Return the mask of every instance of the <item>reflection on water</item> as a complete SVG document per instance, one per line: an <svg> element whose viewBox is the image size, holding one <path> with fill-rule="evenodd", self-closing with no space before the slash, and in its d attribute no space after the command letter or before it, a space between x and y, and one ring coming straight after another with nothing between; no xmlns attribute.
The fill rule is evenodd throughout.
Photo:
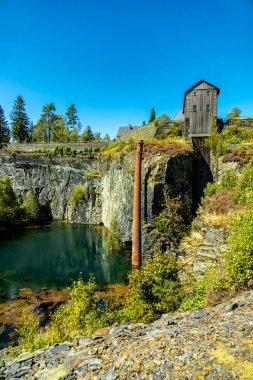
<svg viewBox="0 0 253 380"><path fill-rule="evenodd" d="M4 293L7 291L9 296L13 295L21 288L28 287L32 289L38 289L44 287L63 287L67 286L71 283L71 279L76 279L81 271L85 281L88 279L91 272L96 278L98 284L111 283L123 283L130 269L130 262L123 253L110 253L103 242L103 229L99 233L95 227L89 226L69 224L53 223L52 225L46 226L40 228L29 230L17 238L9 240L0 241L0 293Z"/></svg>

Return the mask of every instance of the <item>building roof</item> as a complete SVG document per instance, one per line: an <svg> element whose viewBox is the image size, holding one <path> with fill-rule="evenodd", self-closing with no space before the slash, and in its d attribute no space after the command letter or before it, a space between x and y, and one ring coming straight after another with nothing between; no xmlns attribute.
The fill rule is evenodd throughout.
<svg viewBox="0 0 253 380"><path fill-rule="evenodd" d="M220 89L212 84L204 80L201 80L198 82L186 91L184 95L183 112L184 114L185 103L186 97L188 93L189 93L201 84L204 83L205 83L212 87L217 89L217 94L221 93L220 92Z"/></svg>
<svg viewBox="0 0 253 380"><path fill-rule="evenodd" d="M184 122L185 120L185 115L183 113L183 106L177 113L172 120L173 121L180 123Z"/></svg>
<svg viewBox="0 0 253 380"><path fill-rule="evenodd" d="M119 127L117 134L117 138L120 138L130 132L134 129L138 127L137 126L133 126L129 125L130 126L125 126Z"/></svg>

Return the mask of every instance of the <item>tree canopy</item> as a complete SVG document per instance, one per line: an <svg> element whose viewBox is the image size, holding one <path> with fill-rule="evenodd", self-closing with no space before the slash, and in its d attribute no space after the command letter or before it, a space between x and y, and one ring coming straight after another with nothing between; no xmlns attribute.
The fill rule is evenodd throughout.
<svg viewBox="0 0 253 380"><path fill-rule="evenodd" d="M156 118L156 115L154 107L152 107L150 114L149 120L148 123L149 123L153 122Z"/></svg>
<svg viewBox="0 0 253 380"><path fill-rule="evenodd" d="M241 113L241 111L238 107L234 107L231 111L231 112L226 115L228 119L234 119L239 117Z"/></svg>
<svg viewBox="0 0 253 380"><path fill-rule="evenodd" d="M4 111L2 107L0 105L0 149L7 145L9 143L10 139L10 131L8 123L5 117Z"/></svg>
<svg viewBox="0 0 253 380"><path fill-rule="evenodd" d="M27 141L28 136L29 124L29 119L25 109L25 103L22 96L20 95L19 95L14 102L13 108L10 114L11 124L12 129L11 132L13 140L18 142L21 143Z"/></svg>

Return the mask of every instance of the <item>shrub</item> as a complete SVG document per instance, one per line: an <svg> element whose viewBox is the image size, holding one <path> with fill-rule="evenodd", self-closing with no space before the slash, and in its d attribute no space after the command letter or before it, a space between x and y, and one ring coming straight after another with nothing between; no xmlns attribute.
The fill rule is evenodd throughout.
<svg viewBox="0 0 253 380"><path fill-rule="evenodd" d="M238 182L238 174L233 170L230 170L226 171L221 180L221 187L224 189L234 189L236 186Z"/></svg>
<svg viewBox="0 0 253 380"><path fill-rule="evenodd" d="M221 187L219 183L215 182L208 182L204 190L204 198L209 197L217 193L221 190ZM202 202L203 204L203 201Z"/></svg>
<svg viewBox="0 0 253 380"><path fill-rule="evenodd" d="M85 174L84 179L88 178L99 177L100 177L100 176L99 172L93 171L95 172L89 172Z"/></svg>
<svg viewBox="0 0 253 380"><path fill-rule="evenodd" d="M235 196L237 201L240 202L245 202L250 197L252 197L253 185L253 161L250 161L243 170L237 186Z"/></svg>
<svg viewBox="0 0 253 380"><path fill-rule="evenodd" d="M129 289L126 296L126 305L121 314L124 321L124 316L131 320L133 322L148 322L152 320L156 314L173 311L179 306L181 298L181 294L179 286L177 262L176 258L172 255L167 253L156 252L154 258L146 260L146 265L139 269L135 269L129 276Z"/></svg>
<svg viewBox="0 0 253 380"><path fill-rule="evenodd" d="M70 152L72 157L75 157L77 152L76 153L76 149L73 148L72 147Z"/></svg>
<svg viewBox="0 0 253 380"><path fill-rule="evenodd" d="M69 200L69 204L72 204L83 203L85 200L86 191L85 188L80 185L76 185L72 190Z"/></svg>
<svg viewBox="0 0 253 380"><path fill-rule="evenodd" d="M121 234L121 229L119 223L115 218L112 222L110 230L109 229L108 234L106 240L106 245L110 251L120 251L124 250L125 246L124 242L122 242L121 238L122 232Z"/></svg>
<svg viewBox="0 0 253 380"><path fill-rule="evenodd" d="M228 269L229 281L232 287L236 288L241 285L244 285L253 275L253 209L251 208L240 215L234 219L231 225L228 241L230 249L230 251L227 258L228 262Z"/></svg>
<svg viewBox="0 0 253 380"><path fill-rule="evenodd" d="M22 205L22 207L24 210L26 218L31 220L35 220L39 219L40 215L40 206L38 200L35 195L32 189L25 194L25 196Z"/></svg>
<svg viewBox="0 0 253 380"><path fill-rule="evenodd" d="M12 187L10 179L7 177L3 177L1 178L0 179L0 224L4 227L8 227L8 224L19 223L22 216L22 211L17 197Z"/></svg>
<svg viewBox="0 0 253 380"><path fill-rule="evenodd" d="M47 152L46 147L44 146L40 148L39 152L42 154L46 154Z"/></svg>
<svg viewBox="0 0 253 380"><path fill-rule="evenodd" d="M163 209L157 217L155 217L155 225L157 230L165 235L167 239L168 239L176 243L184 236L187 230L187 227L189 215L189 210L184 204L181 197L179 196L172 198L168 195L165 195L165 200L163 205Z"/></svg>

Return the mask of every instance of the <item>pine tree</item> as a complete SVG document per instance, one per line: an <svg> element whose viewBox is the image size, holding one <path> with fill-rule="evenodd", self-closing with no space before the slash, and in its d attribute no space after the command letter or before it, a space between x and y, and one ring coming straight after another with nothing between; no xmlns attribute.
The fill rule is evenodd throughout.
<svg viewBox="0 0 253 380"><path fill-rule="evenodd" d="M78 122L77 111L74 105L75 104L71 104L68 108L66 114L66 123L69 133L69 137L71 134L71 133L76 126Z"/></svg>
<svg viewBox="0 0 253 380"><path fill-rule="evenodd" d="M95 132L93 139L94 142L100 142L101 140L101 133L99 132Z"/></svg>
<svg viewBox="0 0 253 380"><path fill-rule="evenodd" d="M6 146L10 141L10 132L7 120L5 118L4 111L2 107L0 105L0 149Z"/></svg>
<svg viewBox="0 0 253 380"><path fill-rule="evenodd" d="M68 131L65 125L65 119L63 116L59 115L55 115L55 119L54 128L52 134L52 141L57 142L67 142L68 140Z"/></svg>
<svg viewBox="0 0 253 380"><path fill-rule="evenodd" d="M155 121L156 117L156 115L154 107L152 107L150 114L149 121L148 122L149 124L154 121Z"/></svg>
<svg viewBox="0 0 253 380"><path fill-rule="evenodd" d="M107 132L103 139L106 143L109 143L110 141L110 137L108 133Z"/></svg>
<svg viewBox="0 0 253 380"><path fill-rule="evenodd" d="M42 114L38 124L41 124L42 131L46 138L46 141L50 143L52 140L52 136L55 123L55 111L56 109L54 103L53 104L52 102L45 105L42 110Z"/></svg>
<svg viewBox="0 0 253 380"><path fill-rule="evenodd" d="M27 142L32 143L34 140L34 126L32 121L31 121L29 126L28 133Z"/></svg>
<svg viewBox="0 0 253 380"><path fill-rule="evenodd" d="M26 112L25 107L25 103L22 96L19 95L15 101L14 102L13 108L10 114L11 124L12 129L11 133L14 141L21 143L26 141L28 137L29 122L29 118Z"/></svg>
<svg viewBox="0 0 253 380"><path fill-rule="evenodd" d="M80 141L83 142L92 141L94 137L94 135L92 131L90 126L88 125L83 132L82 132Z"/></svg>
<svg viewBox="0 0 253 380"><path fill-rule="evenodd" d="M74 143L78 142L79 138L77 128L73 128L69 136L69 142Z"/></svg>

